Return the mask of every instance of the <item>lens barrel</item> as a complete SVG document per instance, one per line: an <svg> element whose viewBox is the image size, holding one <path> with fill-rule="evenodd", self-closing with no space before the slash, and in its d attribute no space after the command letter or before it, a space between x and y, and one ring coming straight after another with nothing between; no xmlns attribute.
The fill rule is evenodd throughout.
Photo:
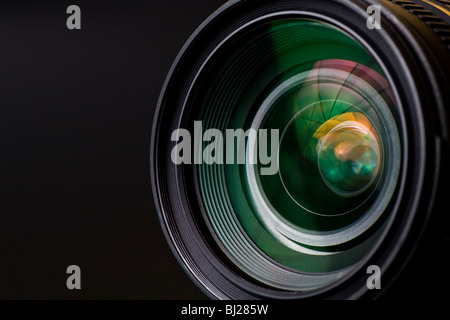
<svg viewBox="0 0 450 320"><path fill-rule="evenodd" d="M422 272L427 260L437 259L440 271L447 266L449 234L445 227L449 221L444 208L447 178L450 89L450 1L288 0L229 1L206 20L194 33L180 52L164 84L153 126L151 153L152 188L162 227L173 252L186 272L205 294L214 299L358 299L379 297L401 275ZM372 290L368 284L370 265L382 270L383 290Z"/></svg>

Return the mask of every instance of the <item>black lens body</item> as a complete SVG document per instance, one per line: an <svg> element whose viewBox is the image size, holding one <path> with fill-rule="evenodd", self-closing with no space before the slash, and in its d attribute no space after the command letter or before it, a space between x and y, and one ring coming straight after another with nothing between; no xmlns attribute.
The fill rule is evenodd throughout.
<svg viewBox="0 0 450 320"><path fill-rule="evenodd" d="M414 297L419 291L428 297L443 297L436 289L450 285L449 253L450 249L449 212L446 201L447 191L449 154L450 60L450 1L438 1L300 0L294 1L284 0L260 1L229 1L202 24L184 46L171 69L161 94L153 128L151 155L152 185L162 227L175 255L186 272L205 294L213 299L358 299ZM280 15L286 18L299 18L314 19L337 26L357 39L380 61L394 87L401 115L403 144L402 173L394 194L385 211L392 215L383 236L356 269L335 283L308 292L276 288L259 281L238 267L234 258L219 239L211 223L199 192L198 169L195 165L175 165L171 160L172 132L180 128L191 129L199 106L192 103L196 82L201 77L205 67L231 35L246 26L258 23L262 17ZM379 266L382 271L382 290L368 290L367 285L369 265ZM367 25L368 9L372 5L381 6L381 29L370 30Z"/></svg>

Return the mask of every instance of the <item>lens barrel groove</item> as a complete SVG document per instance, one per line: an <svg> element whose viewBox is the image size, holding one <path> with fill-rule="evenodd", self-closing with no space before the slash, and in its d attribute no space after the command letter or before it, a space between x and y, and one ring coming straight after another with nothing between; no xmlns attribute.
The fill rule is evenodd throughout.
<svg viewBox="0 0 450 320"><path fill-rule="evenodd" d="M392 0L392 2L407 10L416 16L421 20L425 22L444 43L448 45L447 47L450 51L450 25L434 13L422 6L415 3L411 1L402 1ZM435 1L444 5L450 5L450 2L446 1ZM447 10L446 8L442 7L442 9ZM440 10L436 8L436 6L435 9Z"/></svg>

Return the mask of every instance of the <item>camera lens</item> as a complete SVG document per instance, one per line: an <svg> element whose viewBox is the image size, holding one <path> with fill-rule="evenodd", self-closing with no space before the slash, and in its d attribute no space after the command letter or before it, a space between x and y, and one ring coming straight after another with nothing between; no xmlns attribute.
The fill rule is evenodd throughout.
<svg viewBox="0 0 450 320"><path fill-rule="evenodd" d="M446 174L438 164L445 158L446 121L445 108L449 83L443 64L450 54L443 29L450 33L448 7L437 1L391 1L383 1L378 8L380 28L369 28L371 2L367 1L231 1L209 18L189 40L174 64L162 93L154 127L151 156L153 187L163 227L174 252L187 272L209 297L225 299L270 298L285 299L308 298L359 298L372 295L366 284L368 266L377 264L383 271L383 276L394 278L419 240L415 235L421 232L433 211L430 207Z"/></svg>

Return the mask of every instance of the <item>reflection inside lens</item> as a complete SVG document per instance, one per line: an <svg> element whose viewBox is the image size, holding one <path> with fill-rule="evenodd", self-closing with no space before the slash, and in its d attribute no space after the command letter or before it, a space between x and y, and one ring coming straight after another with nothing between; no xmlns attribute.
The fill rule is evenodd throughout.
<svg viewBox="0 0 450 320"><path fill-rule="evenodd" d="M367 190L377 177L380 170L381 154L381 150L378 136L372 125L365 115L361 113L344 113L326 122L315 132L314 136L318 141L317 147L318 163L319 169L325 181L331 189L344 196L352 196L357 195Z"/></svg>
<svg viewBox="0 0 450 320"><path fill-rule="evenodd" d="M201 119L205 130L212 128L225 132L229 130L276 130L280 131L279 148L277 155L278 175L260 175L262 165L198 165L196 176L199 185L198 196L204 208L204 215L224 251L241 270L260 282L276 288L307 292L322 288L333 283L350 272L367 254L382 236L384 222L390 217L385 212L394 193L400 170L400 139L394 114L396 104L389 81L377 61L361 44L342 30L321 21L288 18L268 21L241 34L228 44L210 64L195 89L191 103L201 107L193 120ZM246 141L246 151L250 160L259 154L260 148L252 148Z"/></svg>
<svg viewBox="0 0 450 320"><path fill-rule="evenodd" d="M274 90L277 94L275 99L267 102L267 108L274 111L266 113L266 128L283 127L279 156L280 177L282 182L282 187L293 201L302 209L314 214L330 216L338 216L358 211L365 212L361 206L374 196L383 171L385 160L384 144L388 138L384 132L386 122L379 112L388 108L384 100L389 91L389 86L385 78L373 69L353 61L335 59L316 61L309 71L292 76ZM313 230L323 229L325 224L318 224L312 220L306 224ZM262 187L269 195L277 191L271 189L273 179ZM279 210L291 218L294 209ZM287 121L285 114L294 116ZM295 224L299 225L298 218L295 218ZM354 219L362 217L355 214ZM304 215L300 211L297 216ZM299 224L305 226L303 222Z"/></svg>

